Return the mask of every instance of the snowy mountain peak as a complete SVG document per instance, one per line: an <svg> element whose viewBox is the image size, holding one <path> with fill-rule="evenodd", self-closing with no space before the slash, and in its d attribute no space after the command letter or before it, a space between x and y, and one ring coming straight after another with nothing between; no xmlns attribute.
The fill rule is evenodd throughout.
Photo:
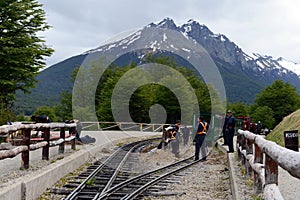
<svg viewBox="0 0 300 200"><path fill-rule="evenodd" d="M173 19L172 19L168 17L166 18L165 18L161 21L156 24L154 23L149 24L147 27L165 28L170 29L177 29L177 27Z"/></svg>
<svg viewBox="0 0 300 200"><path fill-rule="evenodd" d="M247 54L233 42L224 35L220 33L214 33L206 26L192 19L189 20L180 26L176 25L173 19L168 17L156 23L152 23L140 30L120 39L84 53L85 54L101 51L105 52L117 49L121 50L126 49L136 42L140 41L141 38L150 38L144 35L144 29L150 28L160 28L171 29L182 33L187 38L203 46L211 56L212 58L221 60L233 66L238 66L244 70L252 70L256 73L275 75L280 77L289 75L292 76L296 76L300 77L300 64L294 63L281 58L275 59L271 56L254 53L250 55ZM158 36L153 36L153 40L149 41L149 44L145 44L145 48L149 48L155 51L160 50L162 45L169 48L171 52L175 48L175 44L170 43L168 36L165 34Z"/></svg>
<svg viewBox="0 0 300 200"><path fill-rule="evenodd" d="M195 24L199 24L200 26L199 22L196 21L192 19L189 19L187 22L187 24L191 24L191 25Z"/></svg>

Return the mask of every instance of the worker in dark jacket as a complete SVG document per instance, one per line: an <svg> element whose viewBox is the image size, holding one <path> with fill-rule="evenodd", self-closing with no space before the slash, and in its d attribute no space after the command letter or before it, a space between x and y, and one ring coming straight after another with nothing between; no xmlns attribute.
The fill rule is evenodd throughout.
<svg viewBox="0 0 300 200"><path fill-rule="evenodd" d="M226 130L227 139L229 151L227 152L230 153L234 152L233 141L234 134L235 130L235 118L232 114L232 111L230 110L228 110L227 114L227 118L225 126Z"/></svg>
<svg viewBox="0 0 300 200"><path fill-rule="evenodd" d="M199 121L196 134L195 135L194 141L195 143L195 161L200 159L199 158L200 149L201 147L202 159L200 160L205 161L206 159L206 151L204 143L205 137L207 133L209 126L207 122L206 123L204 119L201 115L198 120Z"/></svg>

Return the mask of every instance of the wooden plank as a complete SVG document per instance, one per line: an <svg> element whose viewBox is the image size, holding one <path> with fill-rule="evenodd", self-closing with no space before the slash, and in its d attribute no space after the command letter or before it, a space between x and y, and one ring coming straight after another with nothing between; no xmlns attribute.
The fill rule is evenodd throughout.
<svg viewBox="0 0 300 200"><path fill-rule="evenodd" d="M27 146L27 150L23 151L22 152L22 156L21 154L22 160L21 164L24 169L28 169L29 167L29 159L30 143L31 129L23 129L22 132L23 137L22 144L22 145Z"/></svg>
<svg viewBox="0 0 300 200"><path fill-rule="evenodd" d="M274 184L278 185L278 165L271 157L266 154L265 157L265 184Z"/></svg>
<svg viewBox="0 0 300 200"><path fill-rule="evenodd" d="M64 144L65 136L65 129L66 128L62 127L60 129L60 138L63 139L63 142L59 144L59 148L58 153L62 154L63 152L64 154L65 146L65 142Z"/></svg>
<svg viewBox="0 0 300 200"><path fill-rule="evenodd" d="M47 143L47 145L43 147L42 152L42 160L49 160L49 149L50 133L50 128L45 128L44 131L44 139Z"/></svg>
<svg viewBox="0 0 300 200"><path fill-rule="evenodd" d="M20 153L24 151L27 151L28 150L28 146L19 146L17 147L16 147L12 149L8 150L4 150L0 151L0 160L7 158L12 158L19 154Z"/></svg>
<svg viewBox="0 0 300 200"><path fill-rule="evenodd" d="M264 183L265 180L261 178L261 173L263 172L260 173L255 170L254 171L254 190L255 194L258 194L262 192ZM263 153L260 149L256 143L254 145L254 163L258 165L258 166L262 165L263 167Z"/></svg>

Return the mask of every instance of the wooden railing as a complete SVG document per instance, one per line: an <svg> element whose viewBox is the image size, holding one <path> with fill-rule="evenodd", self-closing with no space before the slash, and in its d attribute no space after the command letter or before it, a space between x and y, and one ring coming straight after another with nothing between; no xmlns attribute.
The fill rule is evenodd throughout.
<svg viewBox="0 0 300 200"><path fill-rule="evenodd" d="M75 147L76 141L75 143L76 123L69 124L61 123L37 123L35 124L22 124L6 125L0 126L0 136L7 136L21 130L21 146L9 146L9 148L3 148L0 151L0 160L14 157L21 153L22 162L22 166L25 170L29 168L29 152L37 149L42 148L42 160L49 160L49 148L53 146L59 145L58 153L64 153L65 146L65 142L71 142L71 148L75 150L76 146ZM43 129L43 138L35 144L31 144L33 140L31 137L31 130L39 130ZM60 134L59 138L55 140L51 140L50 135L50 129L60 129ZM66 138L65 131L67 127L69 132L69 137Z"/></svg>
<svg viewBox="0 0 300 200"><path fill-rule="evenodd" d="M83 129L87 129L91 127L96 127L96 129L108 130L116 128L116 127L124 131L126 130L145 131L149 131L153 132L162 131L164 125L172 125L170 124L148 124L144 123L126 122L98 122L84 121L86 122L82 122L83 126ZM101 125L105 125L105 127L101 128L100 129Z"/></svg>
<svg viewBox="0 0 300 200"><path fill-rule="evenodd" d="M283 199L278 187L278 165L282 168L287 171L293 176L299 179L300 177L300 153L280 146L274 142L266 140L260 135L256 135L248 131L238 130L237 144L239 157L242 161L248 175L253 175L254 183L254 190L256 194L263 193L263 198L266 200L272 199L273 200L279 200Z"/></svg>

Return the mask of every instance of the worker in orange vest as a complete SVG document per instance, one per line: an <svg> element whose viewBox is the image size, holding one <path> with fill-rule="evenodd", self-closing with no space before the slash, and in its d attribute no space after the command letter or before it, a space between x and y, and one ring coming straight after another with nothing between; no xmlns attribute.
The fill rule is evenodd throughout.
<svg viewBox="0 0 300 200"><path fill-rule="evenodd" d="M204 143L205 137L207 133L209 126L207 122L206 123L204 119L201 115L198 119L199 123L197 128L197 132L196 132L194 140L195 144L195 161L200 159L199 158L200 149L201 147L202 159L200 160L205 161L206 159L206 152Z"/></svg>

